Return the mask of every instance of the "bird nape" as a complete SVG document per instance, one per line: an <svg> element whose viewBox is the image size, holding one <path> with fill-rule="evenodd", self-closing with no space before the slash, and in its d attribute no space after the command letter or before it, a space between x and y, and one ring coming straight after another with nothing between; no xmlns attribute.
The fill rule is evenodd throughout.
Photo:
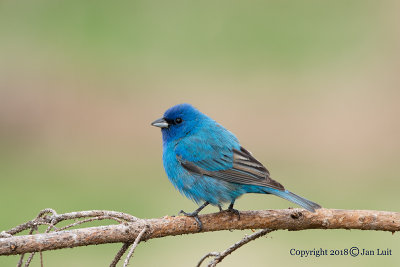
<svg viewBox="0 0 400 267"><path fill-rule="evenodd" d="M236 136L221 125L189 104L179 104L168 109L161 118L153 122L152 125L161 128L163 144L163 164L167 175L172 184L185 196L202 205L192 213L181 211L184 215L194 217L199 226L199 230L202 231L202 224L198 217L198 213L209 204L219 207L221 212L223 203L230 203L227 211L237 214L240 220L240 212L233 208L236 199L245 193L253 193L272 194L292 202L312 212L321 207L320 205L297 195L285 189L283 185L271 178L269 172L251 153L241 146Z"/></svg>

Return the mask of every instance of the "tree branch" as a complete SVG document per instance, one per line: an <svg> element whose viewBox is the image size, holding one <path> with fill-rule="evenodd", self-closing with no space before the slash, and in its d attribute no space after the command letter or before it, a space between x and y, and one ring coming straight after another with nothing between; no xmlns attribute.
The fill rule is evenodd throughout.
<svg viewBox="0 0 400 267"><path fill-rule="evenodd" d="M54 211L49 209L42 213L35 219L12 229L0 233L0 255L11 255L90 245L110 243L133 243L142 232L140 240L145 241L150 239L198 232L198 226L194 218L183 216L172 217L168 216L156 219L139 219L124 213L108 211L87 211L62 214L58 215ZM209 214L198 216L203 224L203 232L227 230L259 229L282 230L296 231L310 229L353 229L389 231L393 233L400 230L400 213L394 212L363 210L351 210L319 209L314 213L301 209L285 209L281 210L240 211L240 221L236 215L226 212ZM100 220L105 218L124 221L120 224L69 230L57 230L47 233L17 236L11 236L26 229L33 229L41 224L48 225L52 229L58 221L97 216ZM141 231L148 225L147 231ZM78 224L73 222L72 227Z"/></svg>
<svg viewBox="0 0 400 267"><path fill-rule="evenodd" d="M134 252L134 251L139 243L141 241L142 237L147 230L148 229L148 225L145 225L145 226L139 234L135 240L124 262L123 267L127 267L129 263L129 261L132 256Z"/></svg>
<svg viewBox="0 0 400 267"><path fill-rule="evenodd" d="M208 263L208 267L214 267L219 263L227 256L229 255L236 250L249 242L266 235L275 230L268 229L264 229L259 231L248 236L247 235L241 240L237 242L222 252L211 252L207 254L201 258L196 267L200 267L202 263L206 258L211 257L215 257L212 262Z"/></svg>

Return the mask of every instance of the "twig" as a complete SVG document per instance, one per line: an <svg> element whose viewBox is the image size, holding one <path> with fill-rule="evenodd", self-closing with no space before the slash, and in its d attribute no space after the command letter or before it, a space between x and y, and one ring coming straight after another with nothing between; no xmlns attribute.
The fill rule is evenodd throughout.
<svg viewBox="0 0 400 267"><path fill-rule="evenodd" d="M24 266L27 267L29 266L36 252L32 252L26 262Z"/></svg>
<svg viewBox="0 0 400 267"><path fill-rule="evenodd" d="M114 220L120 223L131 222L139 220L135 217L124 213L112 211L95 210L91 211L87 211L75 212L63 214L58 215L57 212L52 209L42 209L34 219L22 224L15 227L7 231L2 231L0 234L0 238L9 238L16 234L28 229L30 229L29 235L33 235L32 234L35 229L37 231L39 225L48 225L48 227L44 233L48 233L52 230L58 231L62 231L75 226L85 223L97 220L103 220L107 219ZM67 220L84 218L88 218L68 225L58 229L55 225L60 222ZM37 251L31 251L30 255L26 261L24 266L27 267L29 266L34 256ZM23 260L25 253L21 253L20 259L17 264L17 267L21 267L23 264ZM39 249L40 255L40 263L42 267L43 267L43 258L42 251L43 250ZM46 214L52 214L49 216Z"/></svg>
<svg viewBox="0 0 400 267"><path fill-rule="evenodd" d="M129 222L137 221L139 219L131 215L121 212L102 210L92 210L90 211L83 211L67 213L58 215L56 219L58 223L59 222L61 221L68 220L82 218L93 217L106 216L120 219Z"/></svg>
<svg viewBox="0 0 400 267"><path fill-rule="evenodd" d="M209 253L205 255L201 258L196 266L196 267L200 267L201 265L204 261L206 259L209 257L216 257L220 255L220 253L218 252L209 252Z"/></svg>
<svg viewBox="0 0 400 267"><path fill-rule="evenodd" d="M21 267L23 263L23 259L25 255L25 253L22 253L19 260L17 264L17 267ZM31 235L35 229L35 227L33 224L32 227L29 233L29 235ZM32 253L34 253L33 251Z"/></svg>
<svg viewBox="0 0 400 267"><path fill-rule="evenodd" d="M120 250L117 253L110 265L110 267L115 267L123 255L132 243L124 243Z"/></svg>
<svg viewBox="0 0 400 267"><path fill-rule="evenodd" d="M74 223L68 225L58 229L55 231L60 231L65 230L72 227L89 222L95 221L98 220L104 220L109 219L114 220L120 223L121 223L125 222L123 221L118 218L107 216L99 216L97 217L89 218L84 220L78 221Z"/></svg>
<svg viewBox="0 0 400 267"><path fill-rule="evenodd" d="M41 267L43 267L43 254L41 250L40 252L40 261Z"/></svg>
<svg viewBox="0 0 400 267"><path fill-rule="evenodd" d="M208 267L214 267L219 263L227 256L239 248L248 243L273 231L275 230L268 229L264 229L259 231L248 236L246 236L241 240L237 242L224 251L220 253L212 252L204 256L199 262L197 266L198 267L200 267L201 263L208 257L213 256L215 257L213 261L208 264Z"/></svg>
<svg viewBox="0 0 400 267"><path fill-rule="evenodd" d="M145 225L145 226L136 238L130 250L129 251L127 256L124 262L123 267L127 267L129 263L129 261L132 256L134 252L134 251L141 240L143 235L144 235L148 228L148 225Z"/></svg>
<svg viewBox="0 0 400 267"><path fill-rule="evenodd" d="M119 219L123 221L130 222L136 221L139 219L129 214L113 211L99 210L83 211L67 213L58 215L54 210L50 209L45 209L39 212L36 218L25 223L19 225L7 231L2 231L0 237L4 237L6 235L14 235L23 231L31 228L38 225L48 225L50 224L55 225L61 221L77 219L84 218L99 217L104 218L106 217L110 219L117 220ZM46 213L51 213L51 216L42 216L48 214Z"/></svg>

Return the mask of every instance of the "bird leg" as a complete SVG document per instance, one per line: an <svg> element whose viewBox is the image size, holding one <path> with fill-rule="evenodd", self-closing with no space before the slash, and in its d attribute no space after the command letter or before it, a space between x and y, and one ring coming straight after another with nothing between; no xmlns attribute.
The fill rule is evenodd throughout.
<svg viewBox="0 0 400 267"><path fill-rule="evenodd" d="M236 214L238 216L238 220L240 220L240 214L239 210L233 208L234 204L235 201L232 201L229 206L227 210L225 211L230 212Z"/></svg>
<svg viewBox="0 0 400 267"><path fill-rule="evenodd" d="M193 212L191 213L186 213L186 212L182 210L178 213L180 214L184 214L186 216L193 217L196 221L198 224L199 228L199 232L202 231L203 226L201 221L200 220L198 216L198 213L206 207L206 206L210 203L206 201L206 202Z"/></svg>

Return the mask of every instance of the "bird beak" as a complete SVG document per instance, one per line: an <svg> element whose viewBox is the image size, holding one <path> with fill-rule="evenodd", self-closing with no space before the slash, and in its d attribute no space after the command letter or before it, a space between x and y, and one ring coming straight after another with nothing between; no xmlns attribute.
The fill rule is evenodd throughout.
<svg viewBox="0 0 400 267"><path fill-rule="evenodd" d="M169 126L168 122L163 118L159 118L161 119L158 119L151 123L152 126L163 128L168 128Z"/></svg>

